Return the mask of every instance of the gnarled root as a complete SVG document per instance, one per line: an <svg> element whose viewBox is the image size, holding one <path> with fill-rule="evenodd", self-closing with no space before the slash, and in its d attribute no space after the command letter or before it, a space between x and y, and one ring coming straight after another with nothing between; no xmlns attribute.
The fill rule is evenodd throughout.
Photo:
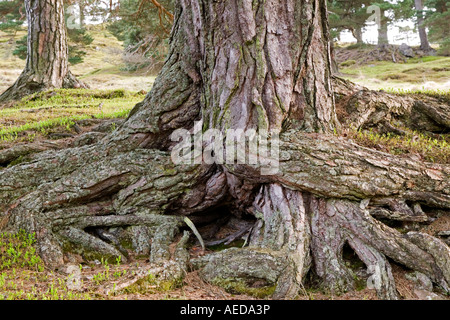
<svg viewBox="0 0 450 320"><path fill-rule="evenodd" d="M448 179L450 172L447 166L402 159L360 147L337 138L312 135L295 136L287 134L281 148L280 173L272 176L260 176L255 168L243 166L226 167L201 165L175 166L168 152L145 149L114 148L109 145L95 145L58 151L48 151L36 156L34 161L1 170L0 202L5 208L2 217L3 225L12 230L24 229L29 232L36 232L39 253L50 268L63 264L65 251L79 252L88 259L98 256L127 258L127 254L115 237L113 229L128 230L135 250L150 255L150 268L155 271L173 267L183 271L189 258L183 244L176 257L170 249L184 225L182 216L190 216L195 223L215 224L225 217L215 209L226 204L238 219L245 215L257 220L251 229L241 228L234 237L245 236L247 247L229 249L190 261L193 267L203 269L199 272L206 280L218 283L240 282L247 286L273 288L273 298L295 298L305 281L305 276L312 267L325 289L338 293L355 288L356 276L343 260L343 246L348 243L366 267L367 283L384 299L397 299L397 295L391 269L387 258L426 275L444 290L449 290L449 248L444 242L420 232L403 234L375 219L379 217L402 221L427 222L428 218L420 204L446 209L450 207Z"/></svg>

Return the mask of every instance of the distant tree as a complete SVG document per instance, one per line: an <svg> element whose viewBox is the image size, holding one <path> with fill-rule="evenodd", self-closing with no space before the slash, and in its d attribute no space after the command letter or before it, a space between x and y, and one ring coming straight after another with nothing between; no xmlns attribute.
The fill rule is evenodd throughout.
<svg viewBox="0 0 450 320"><path fill-rule="evenodd" d="M371 15L367 13L367 8L370 4L370 1L366 0L333 0L328 2L330 15L329 14L330 27L332 30L332 34L334 38L342 31L346 30L350 31L357 41L357 45L363 43L362 35L367 19Z"/></svg>
<svg viewBox="0 0 450 320"><path fill-rule="evenodd" d="M414 1L416 12L416 23L420 39L420 49L426 51L430 50L431 48L430 44L429 43L427 34L424 22L424 15L423 0L416 0Z"/></svg>
<svg viewBox="0 0 450 320"><path fill-rule="evenodd" d="M377 2L371 4L380 8L380 16L378 30L378 45L389 44L388 29L389 25L393 24L399 21L407 20L414 16L415 13L414 8L414 0L401 0L397 1L391 0L387 0L383 1Z"/></svg>
<svg viewBox="0 0 450 320"><path fill-rule="evenodd" d="M174 0L159 0L156 4L162 7L155 8L155 2L150 0L122 0L119 6L111 15L107 29L118 39L124 42L126 69L133 70L145 68L159 69L162 65L168 50L168 40L172 24L172 18L171 14L174 8Z"/></svg>
<svg viewBox="0 0 450 320"><path fill-rule="evenodd" d="M439 43L440 47L439 49L439 53L445 55L450 55L450 2L446 0L428 0L424 3L427 8L426 13L425 25L429 28L429 35L430 40Z"/></svg>
<svg viewBox="0 0 450 320"><path fill-rule="evenodd" d="M0 96L0 102L19 99L27 95L50 88L59 88L86 87L83 83L76 79L69 69L67 37L67 33L64 16L64 6L62 0L26 0L25 3L28 25L27 52L27 61L25 69L14 84Z"/></svg>
<svg viewBox="0 0 450 320"><path fill-rule="evenodd" d="M68 46L69 54L68 59L69 63L73 65L83 62L87 51L83 51L84 47L92 43L94 39L93 39L92 35L88 33L85 27L85 22L84 7L79 7L79 12L74 13L71 6L71 10L67 10L69 5L73 6L73 3L67 2L65 9L65 20L69 22L69 19L75 20L73 25L67 26ZM81 3L86 3L82 1L84 0L79 0L78 5ZM71 17L72 14L75 17Z"/></svg>
<svg viewBox="0 0 450 320"><path fill-rule="evenodd" d="M0 0L0 31L5 32L14 36L17 32L22 26L25 20L24 5L23 0Z"/></svg>
<svg viewBox="0 0 450 320"><path fill-rule="evenodd" d="M87 53L84 51L84 47L92 43L94 39L87 31L84 27L81 26L80 19L75 27L67 28L68 44L68 60L71 65L82 63ZM13 54L24 60L27 58L27 40L28 36L24 36L24 37L16 41L16 47ZM65 16L66 22L70 17L70 10L65 10Z"/></svg>

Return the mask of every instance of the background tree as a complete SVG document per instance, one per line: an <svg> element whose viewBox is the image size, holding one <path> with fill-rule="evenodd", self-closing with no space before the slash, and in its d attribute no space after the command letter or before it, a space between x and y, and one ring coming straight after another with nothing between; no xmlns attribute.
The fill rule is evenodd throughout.
<svg viewBox="0 0 450 320"><path fill-rule="evenodd" d="M423 0L414 0L415 7L416 11L416 23L419 35L420 41L420 49L426 51L430 51L431 47L428 41L428 38L424 22Z"/></svg>
<svg viewBox="0 0 450 320"><path fill-rule="evenodd" d="M86 54L86 51L83 50L85 46L89 45L93 42L93 38L81 24L81 17L76 25L71 27L67 29L68 43L68 62L72 65L78 64L83 62ZM24 37L16 41L16 47L13 54L24 60L27 59L28 45L27 47L28 40L28 36L24 36ZM65 19L71 19L74 13L66 11L65 12Z"/></svg>
<svg viewBox="0 0 450 320"><path fill-rule="evenodd" d="M0 31L2 31L12 35L13 39L18 30L20 30L25 20L24 5L23 0L2 0L0 3Z"/></svg>
<svg viewBox="0 0 450 320"><path fill-rule="evenodd" d="M389 26L396 22L410 19L415 13L413 0L404 0L398 1L386 0L384 1L372 3L380 8L380 18L378 32L378 45L389 44L388 29Z"/></svg>
<svg viewBox="0 0 450 320"><path fill-rule="evenodd" d="M429 27L429 36L431 40L436 42L440 45L439 49L439 53L445 55L450 55L450 37L449 33L450 27L450 2L443 0L429 0L424 3L428 9L426 12L426 18L425 25Z"/></svg>
<svg viewBox="0 0 450 320"><path fill-rule="evenodd" d="M163 7L165 11L159 10L151 0L124 0L109 20L107 28L118 40L123 41L125 50L124 57L126 65L126 69L134 71L140 69L146 69L151 72L159 71L161 67L168 50L168 40L173 20L171 13L174 9L174 0L164 0L156 2Z"/></svg>
<svg viewBox="0 0 450 320"><path fill-rule="evenodd" d="M332 77L326 1L269 0L219 1L178 0L167 59L151 91L142 102L136 105L125 122L116 130L94 144L35 155L32 162L20 163L0 171L0 225L10 230L23 229L36 234L39 253L50 268L63 264L65 251L77 252L88 258L101 256L128 258L117 245L121 237L129 239L135 250L148 255L151 267L158 268L160 278L181 278L188 267L201 269L199 274L212 283L231 282L274 289L274 298L295 297L310 273L324 288L337 293L355 288L355 275L343 260L343 247L348 244L366 266L379 297L389 299L398 298L389 258L410 269L420 271L446 291L450 290L450 249L444 242L430 235L419 232L400 233L375 217L409 223L427 221L433 210L449 211L450 207L450 169L448 165L408 159L359 146L350 140L336 136L342 125L360 127L390 126L391 122L424 131L449 129L449 108L430 98L425 102L371 91ZM224 134L229 129L268 131L273 137L280 133L280 169L268 175L261 174L264 163L253 164L200 162L175 166L170 156L176 143L169 138L176 129L194 130L194 121L201 121L200 132L212 128ZM236 233L220 241L226 242L246 234L246 247L232 248L191 259L186 247L189 236L184 217L189 217L193 224L215 236L220 226L238 226ZM338 122L337 105L342 113L342 123ZM107 236L98 236L99 229L107 232ZM335 104L335 96L343 98Z"/></svg>
<svg viewBox="0 0 450 320"><path fill-rule="evenodd" d="M25 3L28 28L27 49L27 62L24 70L15 83L0 96L0 102L4 102L9 100L18 99L24 96L50 88L62 88L85 87L85 84L76 79L69 70L68 59L67 31L65 25L63 0L26 0Z"/></svg>
<svg viewBox="0 0 450 320"><path fill-rule="evenodd" d="M353 0L351 1L341 0L328 1L329 7L329 21L331 30L337 35L344 30L349 30L357 41L357 44L362 44L363 42L362 36L364 27L366 26L366 22L370 15L367 12L367 7L370 6L370 1L362 0Z"/></svg>

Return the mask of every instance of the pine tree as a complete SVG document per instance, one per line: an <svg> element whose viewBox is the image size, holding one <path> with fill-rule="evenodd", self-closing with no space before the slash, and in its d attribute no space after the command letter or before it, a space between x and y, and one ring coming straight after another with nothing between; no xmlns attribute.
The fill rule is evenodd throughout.
<svg viewBox="0 0 450 320"><path fill-rule="evenodd" d="M161 11L154 5L152 1L138 0L122 0L120 6L113 14L113 18L107 28L117 39L124 42L125 52L125 60L127 70L135 70L144 68L148 68L157 71L161 67L168 50L168 39L172 24L170 12L173 12L174 6L174 0L157 1L166 11Z"/></svg>
<svg viewBox="0 0 450 320"><path fill-rule="evenodd" d="M0 0L0 30L13 36L19 31L24 23L25 19L24 8L24 2L20 0Z"/></svg>
<svg viewBox="0 0 450 320"><path fill-rule="evenodd" d="M330 22L330 26L333 32L333 37L336 38L341 31L346 30L350 31L357 41L357 44L363 44L362 34L363 30L370 15L367 11L367 7L370 5L370 1L364 0L352 0L348 1L344 0L333 0L328 2L330 14L329 16Z"/></svg>
<svg viewBox="0 0 450 320"><path fill-rule="evenodd" d="M439 54L446 55L450 55L450 2L443 0L429 0L424 3L427 8L426 13L425 25L429 27L429 34L430 40L437 42L440 45L439 50Z"/></svg>

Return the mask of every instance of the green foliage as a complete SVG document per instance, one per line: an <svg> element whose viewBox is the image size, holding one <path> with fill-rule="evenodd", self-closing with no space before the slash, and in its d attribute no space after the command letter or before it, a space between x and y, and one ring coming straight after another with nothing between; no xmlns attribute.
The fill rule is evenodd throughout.
<svg viewBox="0 0 450 320"><path fill-rule="evenodd" d="M342 67L346 67L356 64L356 61L354 60L347 60L345 61L340 64Z"/></svg>
<svg viewBox="0 0 450 320"><path fill-rule="evenodd" d="M156 72L162 65L164 59L168 51L168 38L172 23L159 14L158 10L150 1L144 2L137 0L123 0L120 7L108 24L107 28L118 40L123 41L125 50L124 58L126 65L124 70L129 71L134 71L145 68ZM160 0L162 6L173 13L175 0Z"/></svg>
<svg viewBox="0 0 450 320"><path fill-rule="evenodd" d="M36 241L34 234L28 234L22 230L15 234L7 233L0 233L0 270L15 268L30 268L28 269L43 271L43 262L37 254L34 245Z"/></svg>
<svg viewBox="0 0 450 320"><path fill-rule="evenodd" d="M24 22L24 16L20 13L24 11L24 2L20 0L0 0L0 31L2 31L11 34L15 34L19 30L20 30Z"/></svg>
<svg viewBox="0 0 450 320"><path fill-rule="evenodd" d="M215 278L212 282L213 284L223 288L228 292L234 294L244 294L248 295L253 296L259 299L263 299L271 296L275 293L276 285L268 286L256 287L252 287L248 285L243 281L232 279Z"/></svg>
<svg viewBox="0 0 450 320"><path fill-rule="evenodd" d="M113 90L60 89L57 89L38 93L24 98L12 107L0 110L0 119L5 122L12 121L16 124L13 126L5 126L0 128L0 142L10 142L19 139L30 141L36 138L36 134L44 135L48 135L53 128L62 128L70 132L76 121L93 118L99 119L116 118L125 118L133 106L144 98L144 94L129 92L121 89ZM40 110L40 113L30 112L23 112L24 108L26 110ZM102 103L102 109L98 108Z"/></svg>
<svg viewBox="0 0 450 320"><path fill-rule="evenodd" d="M445 0L426 0L425 3L426 7L429 8L425 13L426 17L425 23L429 29L429 39L436 42L440 44L439 50L439 54L450 56L450 2Z"/></svg>
<svg viewBox="0 0 450 320"><path fill-rule="evenodd" d="M406 128L401 128L406 134L402 136L389 133L385 134L381 134L371 129L367 130L356 130L350 129L346 131L346 135L361 145L372 148L395 155L404 155L413 154L417 155L425 161L439 163L450 163L450 135L443 135L439 138L433 138L421 133L410 130Z"/></svg>
<svg viewBox="0 0 450 320"><path fill-rule="evenodd" d="M13 55L17 56L21 59L26 60L27 56L27 36L25 36L20 39L16 41L16 47L13 52Z"/></svg>
<svg viewBox="0 0 450 320"><path fill-rule="evenodd" d="M73 28L75 29L68 29L69 49L69 55L68 60L70 64L74 65L83 62L85 57L87 53L82 49L91 44L94 40L91 34L90 34L84 29L79 29Z"/></svg>
<svg viewBox="0 0 450 320"><path fill-rule="evenodd" d="M367 12L367 7L371 5L371 2L367 0L332 0L328 1L329 17L329 21L331 30L331 34L334 39L339 39L339 33L344 30L349 30L356 38L357 36L356 32L361 31L365 27L366 21L370 16Z"/></svg>

